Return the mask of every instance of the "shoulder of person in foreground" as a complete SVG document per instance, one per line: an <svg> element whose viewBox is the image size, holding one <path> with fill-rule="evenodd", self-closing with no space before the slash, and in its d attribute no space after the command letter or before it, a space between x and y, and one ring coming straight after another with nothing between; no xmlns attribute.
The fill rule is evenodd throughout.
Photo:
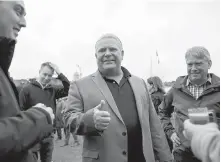
<svg viewBox="0 0 221 162"><path fill-rule="evenodd" d="M52 120L49 114L44 110L40 108L33 108L26 111L22 111L17 114L16 116L12 117L0 118L0 144L1 142L0 149L0 156L8 155L12 152L21 152L26 150L32 147L42 139L48 136L49 136L53 129L52 122Z"/></svg>

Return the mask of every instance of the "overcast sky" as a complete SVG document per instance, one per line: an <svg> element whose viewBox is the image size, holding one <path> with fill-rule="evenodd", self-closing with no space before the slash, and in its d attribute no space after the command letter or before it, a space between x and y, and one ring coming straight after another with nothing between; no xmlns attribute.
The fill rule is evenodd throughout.
<svg viewBox="0 0 221 162"><path fill-rule="evenodd" d="M103 33L115 33L122 41L125 54L123 64L133 74L146 79L151 75L150 64L152 55L152 75L158 75L168 81L176 79L178 76L186 74L186 68L184 56L187 49L193 46L205 46L209 51L211 55L213 63L212 67L210 71L218 75L220 72L220 39L220 20L219 13L220 7L219 0L182 0L161 0L156 0L152 1L144 0L46 0L25 0L27 14L26 18L27 22L27 28L22 29L19 36L14 58L10 70L11 76L16 79L29 78L37 76L41 64L45 61L50 61L58 65L63 73L71 80L74 73L77 69L75 64L79 64L82 68L83 76L89 75L97 70L94 47L96 41ZM156 51L158 51L160 63L158 66L156 59Z"/></svg>

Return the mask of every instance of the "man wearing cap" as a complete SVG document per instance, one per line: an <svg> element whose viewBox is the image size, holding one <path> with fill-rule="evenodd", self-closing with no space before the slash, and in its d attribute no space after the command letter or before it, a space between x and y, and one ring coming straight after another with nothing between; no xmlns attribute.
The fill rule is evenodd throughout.
<svg viewBox="0 0 221 162"><path fill-rule="evenodd" d="M70 87L67 103L67 108L65 114L65 122L70 125L70 129L77 134L84 136L83 153L82 161L85 162L91 161L92 162L152 162L156 159L163 162L171 160L171 154L163 131L155 110L151 101L147 87L144 80L133 75L125 68L121 66L124 55L123 47L119 38L112 34L105 34L96 42L95 49L95 55L97 62L98 68L97 72L72 83Z"/></svg>

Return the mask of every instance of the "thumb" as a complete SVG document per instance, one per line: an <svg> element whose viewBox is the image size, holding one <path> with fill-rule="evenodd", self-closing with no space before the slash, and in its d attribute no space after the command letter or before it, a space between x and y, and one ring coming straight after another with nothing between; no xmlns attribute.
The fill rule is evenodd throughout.
<svg viewBox="0 0 221 162"><path fill-rule="evenodd" d="M100 103L97 107L98 110L102 110L103 105L104 107L105 101L103 100L102 99Z"/></svg>

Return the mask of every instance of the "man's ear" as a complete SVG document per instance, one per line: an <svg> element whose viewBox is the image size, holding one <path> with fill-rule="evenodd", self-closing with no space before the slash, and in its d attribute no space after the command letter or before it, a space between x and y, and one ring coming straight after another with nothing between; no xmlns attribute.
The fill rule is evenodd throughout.
<svg viewBox="0 0 221 162"><path fill-rule="evenodd" d="M122 50L121 54L122 52L122 60L124 56L124 50Z"/></svg>
<svg viewBox="0 0 221 162"><path fill-rule="evenodd" d="M97 53L95 53L95 57L97 58Z"/></svg>
<svg viewBox="0 0 221 162"><path fill-rule="evenodd" d="M209 69L210 69L212 65L212 61L210 60L208 61Z"/></svg>

